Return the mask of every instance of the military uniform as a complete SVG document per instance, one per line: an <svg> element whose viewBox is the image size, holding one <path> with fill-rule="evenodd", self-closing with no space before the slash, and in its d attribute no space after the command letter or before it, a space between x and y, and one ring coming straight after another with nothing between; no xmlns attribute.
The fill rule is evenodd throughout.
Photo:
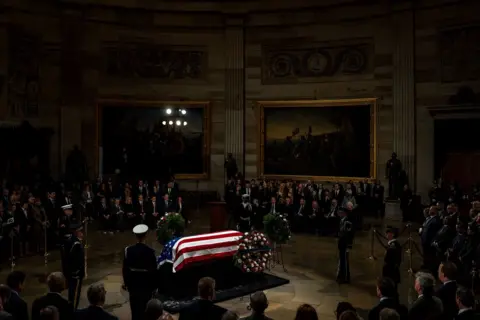
<svg viewBox="0 0 480 320"><path fill-rule="evenodd" d="M125 248L124 258L122 272L125 286L129 293L132 320L140 320L144 318L144 314L147 302L151 299L154 291L157 287L157 265L155 251L147 245L141 242ZM141 224L132 229L137 236L143 236L149 230L146 225Z"/></svg>
<svg viewBox="0 0 480 320"><path fill-rule="evenodd" d="M73 234L68 234L65 238L64 242L61 248L61 252L62 270L67 282L68 290L68 300L72 305L74 309L77 309L80 296L82 283L85 276L85 258L84 247L80 240ZM81 224L70 225L70 230L78 230L82 228Z"/></svg>
<svg viewBox="0 0 480 320"><path fill-rule="evenodd" d="M386 251L384 259L384 263L382 271L382 277L387 277L394 281L397 286L401 281L400 270L400 266L402 258L402 248L397 239L393 239L387 242Z"/></svg>
<svg viewBox="0 0 480 320"><path fill-rule="evenodd" d="M337 282L342 283L349 283L350 281L349 251L352 247L353 243L353 225L346 215L340 221L338 237L338 243L339 259L337 271Z"/></svg>

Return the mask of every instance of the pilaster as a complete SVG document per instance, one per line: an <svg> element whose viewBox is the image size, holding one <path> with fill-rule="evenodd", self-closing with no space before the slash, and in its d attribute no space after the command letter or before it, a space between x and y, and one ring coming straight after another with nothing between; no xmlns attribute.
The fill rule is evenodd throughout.
<svg viewBox="0 0 480 320"><path fill-rule="evenodd" d="M414 38L414 15L413 11L406 11L394 14L393 21L394 33L394 44L393 63L394 67L393 82L393 110L394 118L393 151L397 153L409 178L411 186L415 189L416 178L415 139L415 88L414 59L415 55Z"/></svg>
<svg viewBox="0 0 480 320"><path fill-rule="evenodd" d="M65 9L62 13L60 24L61 46L61 75L60 94L61 108L60 117L61 137L60 135L61 173L65 168L65 161L70 150L76 145L81 148L81 131L83 99L83 70L82 51L85 25L82 16L82 12L73 10Z"/></svg>
<svg viewBox="0 0 480 320"><path fill-rule="evenodd" d="M244 35L243 18L239 17L229 17L226 19L225 32L225 136L225 153L232 153L237 162L239 171L244 171L244 124L245 120L244 79Z"/></svg>

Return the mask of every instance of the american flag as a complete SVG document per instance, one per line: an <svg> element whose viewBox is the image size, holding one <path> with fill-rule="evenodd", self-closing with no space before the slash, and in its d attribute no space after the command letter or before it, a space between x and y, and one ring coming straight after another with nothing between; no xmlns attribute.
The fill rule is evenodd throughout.
<svg viewBox="0 0 480 320"><path fill-rule="evenodd" d="M211 233L199 235L175 238L171 240L166 244L157 260L158 267L166 263L172 263L172 272L177 272L186 266L191 263L212 260L224 257L233 256L238 250L238 246L243 233L236 231L223 231L221 232Z"/></svg>

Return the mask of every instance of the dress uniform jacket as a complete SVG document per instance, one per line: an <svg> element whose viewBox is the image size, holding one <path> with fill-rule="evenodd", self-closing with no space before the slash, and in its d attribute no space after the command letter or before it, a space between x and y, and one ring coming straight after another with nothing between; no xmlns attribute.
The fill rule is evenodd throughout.
<svg viewBox="0 0 480 320"><path fill-rule="evenodd" d="M61 253L62 259L62 265L63 273L67 280L70 278L84 278L85 274L85 263L84 248L82 244L79 239L72 235L69 235L65 241L64 246L63 244Z"/></svg>
<svg viewBox="0 0 480 320"><path fill-rule="evenodd" d="M143 319L146 305L151 298L152 298L153 292L158 287L157 276L157 267L155 251L144 243L139 243L125 248L124 258L122 272L125 286L126 286L129 293L132 318L132 320L139 320Z"/></svg>
<svg viewBox="0 0 480 320"><path fill-rule="evenodd" d="M396 284L400 283L400 270L399 270L401 262L402 256L402 248L396 239L393 239L388 242L384 259L384 263L382 273L383 277L387 277L393 280Z"/></svg>
<svg viewBox="0 0 480 320"><path fill-rule="evenodd" d="M32 320L40 320L40 314L41 310L49 306L53 306L57 308L59 312L59 320L69 320L73 319L73 309L71 305L64 297L62 297L60 293L50 292L45 295L34 300L32 306L32 310L31 314Z"/></svg>

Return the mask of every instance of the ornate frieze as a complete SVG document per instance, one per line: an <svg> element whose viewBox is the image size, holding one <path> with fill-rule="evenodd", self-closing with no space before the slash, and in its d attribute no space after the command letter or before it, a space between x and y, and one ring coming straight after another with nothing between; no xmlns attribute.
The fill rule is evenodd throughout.
<svg viewBox="0 0 480 320"><path fill-rule="evenodd" d="M320 82L325 80L331 81L333 77L344 75L362 75L372 73L372 63L373 45L370 39L357 40L339 43L329 43L303 44L296 46L291 45L287 46L270 46L264 45L262 53L262 77L264 83L312 82Z"/></svg>
<svg viewBox="0 0 480 320"><path fill-rule="evenodd" d="M441 30L439 36L439 51L441 58L441 78L442 82L456 82L476 80L480 80L480 25L474 26L466 26Z"/></svg>
<svg viewBox="0 0 480 320"><path fill-rule="evenodd" d="M206 50L199 50L195 48L176 47L170 48L153 44L145 43L110 43L105 45L104 49L106 61L106 72L109 76L131 78L144 78L169 80L170 81L180 79L200 79L204 78L207 66L207 55Z"/></svg>
<svg viewBox="0 0 480 320"><path fill-rule="evenodd" d="M11 27L8 31L8 77L7 82L8 106L10 111L10 115L14 117L34 117L38 116L39 99L40 91L40 72L41 50L41 39L34 35L30 34L19 28Z"/></svg>

